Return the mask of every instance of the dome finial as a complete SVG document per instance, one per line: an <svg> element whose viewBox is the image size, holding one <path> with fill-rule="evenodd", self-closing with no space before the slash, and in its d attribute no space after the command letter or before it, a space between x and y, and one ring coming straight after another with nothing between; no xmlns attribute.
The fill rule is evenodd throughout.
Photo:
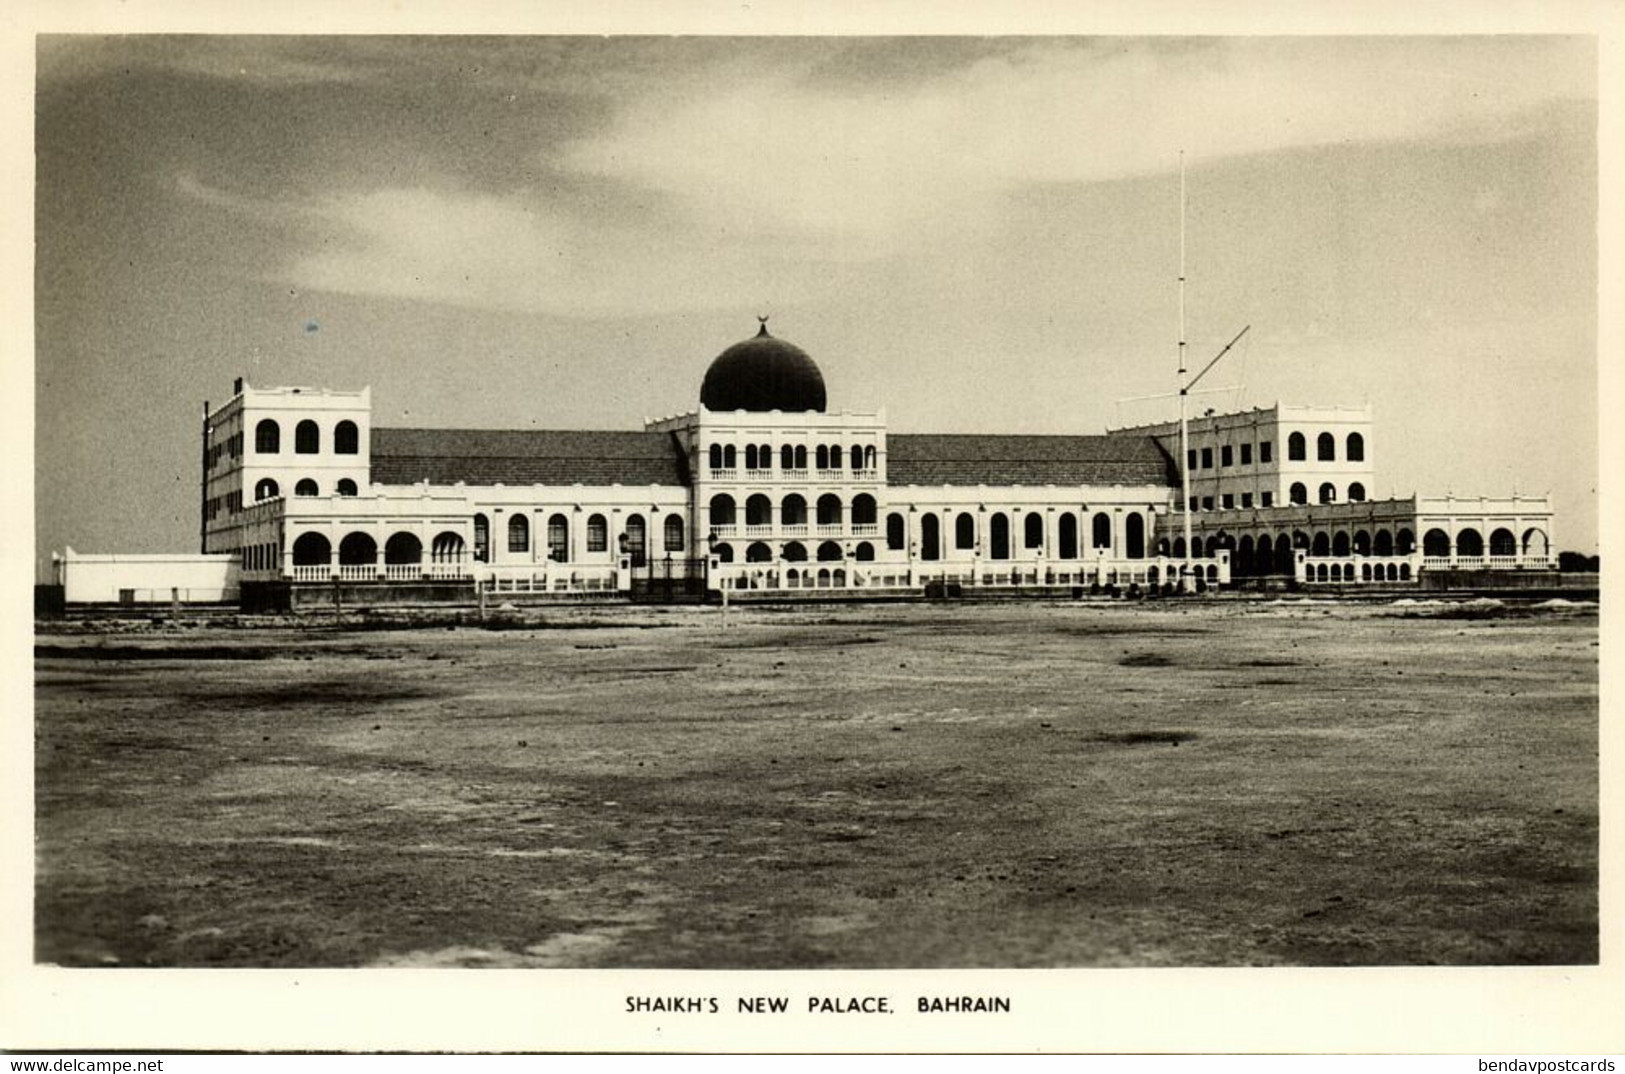
<svg viewBox="0 0 1625 1074"><path fill-rule="evenodd" d="M769 336L767 325L770 315L756 315L760 326L757 334L757 338L765 337Z"/></svg>

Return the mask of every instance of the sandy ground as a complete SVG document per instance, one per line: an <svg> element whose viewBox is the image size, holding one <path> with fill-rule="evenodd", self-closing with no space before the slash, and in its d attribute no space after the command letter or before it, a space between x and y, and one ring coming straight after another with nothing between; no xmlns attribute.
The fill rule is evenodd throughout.
<svg viewBox="0 0 1625 1074"><path fill-rule="evenodd" d="M933 605L734 609L725 625L717 609L552 609L454 626L389 630L388 623L42 626L37 638L37 960L74 965L285 966L953 967L1588 963L1597 959L1597 617L1593 608L1204 603Z"/></svg>

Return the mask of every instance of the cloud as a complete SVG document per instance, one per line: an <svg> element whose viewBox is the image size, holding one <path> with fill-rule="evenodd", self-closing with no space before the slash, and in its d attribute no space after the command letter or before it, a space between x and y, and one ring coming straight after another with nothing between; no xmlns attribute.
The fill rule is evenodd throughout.
<svg viewBox="0 0 1625 1074"><path fill-rule="evenodd" d="M1595 97L1595 54L1584 41L1557 38L1283 39L1164 41L1137 39L1022 39L939 64L870 62L899 54L896 42L741 43L732 58L708 45L706 66L683 63L685 43L635 43L637 80L612 79L611 107L597 132L535 150L538 169L560 178L564 187L489 190L426 174L418 185L355 190L270 210L298 216L311 242L284 263L278 275L297 286L486 307L580 314L651 313L823 292L832 266L930 250L950 235L961 249L1001 223L999 197L1030 184L1102 182L1169 171L1183 148L1190 163L1331 144L1393 140L1484 141L1520 134L1552 100ZM245 213L259 209L193 182L187 193ZM670 80L657 78L660 57L678 68ZM592 193L615 190L613 203Z"/></svg>
<svg viewBox="0 0 1625 1074"><path fill-rule="evenodd" d="M742 62L718 75L708 96L651 95L629 107L610 131L572 146L566 160L582 172L644 185L682 199L696 218L731 227L771 226L846 238L899 234L996 190L1031 182L1095 182L1169 171L1183 148L1189 162L1352 141L1500 138L1547 100L1595 95L1593 58L1586 47L1566 39L1235 39L1178 47L1133 40L1107 49L1097 40L1029 43L919 82L836 85Z"/></svg>

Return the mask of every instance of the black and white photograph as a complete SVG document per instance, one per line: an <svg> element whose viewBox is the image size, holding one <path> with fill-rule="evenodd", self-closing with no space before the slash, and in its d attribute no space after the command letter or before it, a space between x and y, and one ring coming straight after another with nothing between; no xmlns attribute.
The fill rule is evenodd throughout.
<svg viewBox="0 0 1625 1074"><path fill-rule="evenodd" d="M1600 40L1593 32L1217 33L843 28L785 22L770 32L198 32L43 32L33 39L32 678L14 713L32 712L26 972L90 989L251 981L434 982L566 992L612 1025L599 1049L729 1048L702 1019L748 1019L763 1051L843 1032L1010 1047L1056 980L1154 990L1142 971L1240 971L1268 986L1386 972L1426 994L1467 970L1590 990L1611 970L1603 903L1602 650ZM1511 1021L1486 1035L1517 1051ZM575 1051L559 1025L536 1038Z"/></svg>

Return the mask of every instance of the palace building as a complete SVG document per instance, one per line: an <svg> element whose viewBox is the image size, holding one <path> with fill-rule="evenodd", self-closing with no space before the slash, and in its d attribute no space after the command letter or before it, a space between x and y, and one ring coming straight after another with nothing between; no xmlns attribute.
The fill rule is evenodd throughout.
<svg viewBox="0 0 1625 1074"><path fill-rule="evenodd" d="M204 413L201 557L88 557L69 551L59 565L69 600L185 600L183 593L239 593L282 602L472 599L477 593L625 596L726 591L740 596L920 593L990 587L1011 592L1148 592L1168 588L1186 567L1201 587L1285 584L1354 586L1414 584L1430 570L1550 570L1556 564L1548 499L1373 498L1376 453L1369 409L1281 406L1193 418L1183 460L1177 423L1118 429L1098 435L890 434L884 410L830 412L822 372L805 351L769 333L765 321L755 336L725 349L706 369L696 408L628 432L374 428L370 389L258 388L239 380L228 403ZM1181 465L1189 469L1191 497L1183 499Z"/></svg>

